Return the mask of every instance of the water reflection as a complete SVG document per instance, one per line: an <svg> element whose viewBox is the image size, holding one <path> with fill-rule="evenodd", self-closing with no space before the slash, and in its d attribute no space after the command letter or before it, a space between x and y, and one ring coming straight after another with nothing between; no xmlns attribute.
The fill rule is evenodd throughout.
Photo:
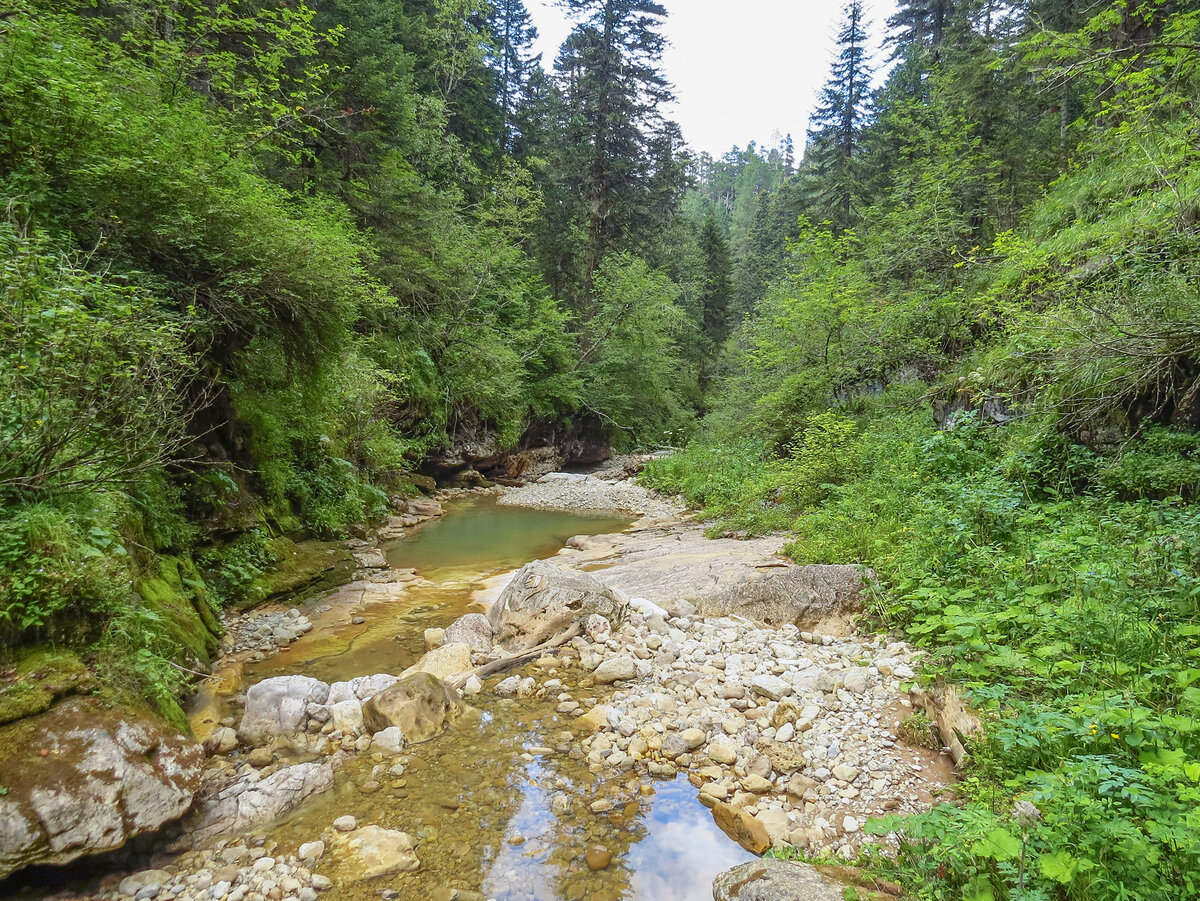
<svg viewBox="0 0 1200 901"><path fill-rule="evenodd" d="M501 844L484 862L483 894L498 901L617 901L662 901L710 901L714 877L723 871L755 858L720 833L707 809L698 803L695 790L682 776L671 782L646 783L636 778L617 785L617 806L609 814L582 813L583 823L575 816L557 817L553 801L554 774L540 760L525 767L522 802L510 819ZM603 870L590 871L585 859L586 849L599 845L612 854L612 862ZM585 798L605 795L606 785L598 781L594 793L582 792ZM581 794L573 784L566 791L577 802ZM641 785L651 785L650 794L642 794Z"/></svg>
<svg viewBox="0 0 1200 901"><path fill-rule="evenodd" d="M646 821L647 838L630 850L629 867L633 875L629 899L674 899L678 901L711 901L713 879L721 872L755 858L727 838L717 827L709 811L697 801L695 789L682 777L671 783L660 783Z"/></svg>

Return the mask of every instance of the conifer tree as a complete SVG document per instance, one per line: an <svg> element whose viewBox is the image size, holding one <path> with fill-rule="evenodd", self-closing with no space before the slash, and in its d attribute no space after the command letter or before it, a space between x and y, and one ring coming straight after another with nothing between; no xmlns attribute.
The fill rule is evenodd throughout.
<svg viewBox="0 0 1200 901"><path fill-rule="evenodd" d="M556 65L571 118L567 143L577 151L569 164L585 204L586 236L582 267L584 297L590 297L593 277L606 251L627 237L645 200L652 169L647 162L653 155L653 145L669 134L658 107L672 98L672 90L660 67L665 40L659 30L667 13L664 7L653 0L562 0L578 24L562 48Z"/></svg>
<svg viewBox="0 0 1200 901"><path fill-rule="evenodd" d="M838 37L838 52L811 123L805 162L810 188L811 200L816 216L831 221L838 231L850 228L854 223L854 200L859 184L859 162L863 130L868 118L872 69L867 47L867 25L861 0L851 0L845 8L844 23Z"/></svg>
<svg viewBox="0 0 1200 901"><path fill-rule="evenodd" d="M914 52L928 53L932 63L937 62L956 10L955 0L900 0L896 13L888 19L890 34L887 42L894 45L893 58L899 58Z"/></svg>
<svg viewBox="0 0 1200 901"><path fill-rule="evenodd" d="M533 91L535 70L540 68L541 56L532 50L538 34L523 0L493 0L491 13L488 18L488 26L495 42L488 61L496 74L498 85L497 99L503 115L503 141L505 149L511 150L521 131L521 107L527 104Z"/></svg>
<svg viewBox="0 0 1200 901"><path fill-rule="evenodd" d="M704 281L701 299L702 325L706 336L717 345L728 335L730 306L732 262L728 243L715 214L715 210L710 206L699 235L699 245L704 265Z"/></svg>

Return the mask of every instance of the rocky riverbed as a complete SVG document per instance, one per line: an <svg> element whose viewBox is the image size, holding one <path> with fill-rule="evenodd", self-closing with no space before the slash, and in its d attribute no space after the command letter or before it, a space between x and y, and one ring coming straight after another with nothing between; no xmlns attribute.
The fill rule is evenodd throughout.
<svg viewBox="0 0 1200 901"><path fill-rule="evenodd" d="M562 898L703 897L716 870L776 846L852 860L865 840L863 826L872 815L923 810L950 791L953 775L948 754L908 745L899 738L920 656L905 643L853 631L862 575L846 567L795 567L778 556L780 540L710 540L672 503L621 478L554 477L504 494L501 503L651 513L625 533L572 539L555 558L500 577L477 595L487 613L466 613L447 628L420 629L420 616L386 622L426 581L412 570L394 570L377 546L364 541L353 549L360 568L354 583L307 604L232 617L221 661L196 708L209 756L196 803L169 850L161 848L147 871L116 873L85 897L124 901L314 901L324 893L352 899L499 898L533 901ZM405 630L408 647L422 631L426 654L409 665L337 683L306 675L304 660L330 659L350 629ZM681 822L701 855L687 864L688 847L661 844ZM243 695L247 666L263 678ZM440 512L428 507L410 514L426 520Z"/></svg>

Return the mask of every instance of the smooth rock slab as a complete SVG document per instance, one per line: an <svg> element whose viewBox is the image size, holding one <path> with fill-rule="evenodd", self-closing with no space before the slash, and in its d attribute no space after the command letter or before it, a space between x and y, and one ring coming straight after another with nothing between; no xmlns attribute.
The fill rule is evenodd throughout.
<svg viewBox="0 0 1200 901"><path fill-rule="evenodd" d="M189 841L198 846L225 834L244 834L255 828L271 823L297 807L307 799L328 789L333 783L333 770L328 762L308 762L286 767L264 778L250 782L234 782L218 789L215 795L201 799L185 824Z"/></svg>
<svg viewBox="0 0 1200 901"><path fill-rule="evenodd" d="M713 901L844 901L844 885L818 871L814 866L797 862L766 859L744 864L719 875L713 882Z"/></svg>

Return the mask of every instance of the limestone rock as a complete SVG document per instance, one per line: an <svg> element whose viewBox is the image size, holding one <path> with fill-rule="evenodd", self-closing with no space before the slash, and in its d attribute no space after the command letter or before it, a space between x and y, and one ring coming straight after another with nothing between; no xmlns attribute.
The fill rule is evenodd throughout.
<svg viewBox="0 0 1200 901"><path fill-rule="evenodd" d="M362 703L355 699L350 699L333 705L329 708L334 729L339 731L348 737L360 734L363 729L363 722Z"/></svg>
<svg viewBox="0 0 1200 901"><path fill-rule="evenodd" d="M424 672L418 672L407 676L389 688L368 700L363 706L364 726L373 734L397 725L409 742L422 742L439 734L466 711L466 706L453 689L434 675Z"/></svg>
<svg viewBox="0 0 1200 901"><path fill-rule="evenodd" d="M517 696L521 682L521 676L513 675L506 678L497 683L493 690L498 697L511 699Z"/></svg>
<svg viewBox="0 0 1200 901"><path fill-rule="evenodd" d="M81 856L113 850L133 836L154 830L186 813L200 782L203 753L201 746L166 724L140 711L110 709L93 699L78 697L61 702L43 714L17 721L0 729L0 770L8 794L0 798L0 878L31 864L63 864Z"/></svg>
<svg viewBox="0 0 1200 901"><path fill-rule="evenodd" d="M733 764L737 758L738 742L726 735L717 735L709 744L707 750L708 756L718 763L728 765Z"/></svg>
<svg viewBox="0 0 1200 901"><path fill-rule="evenodd" d="M333 770L328 762L308 762L286 767L257 781L238 780L222 785L206 786L201 798L185 823L185 829L191 842L199 846L222 835L243 834L274 821L293 810L309 798L326 790L333 784Z"/></svg>
<svg viewBox="0 0 1200 901"><path fill-rule="evenodd" d="M445 630L440 628L426 628L423 633L424 646L427 652L442 646L445 642Z"/></svg>
<svg viewBox="0 0 1200 901"><path fill-rule="evenodd" d="M483 613L468 613L446 628L443 636L445 644L464 644L474 652L487 653L491 651L493 643L492 625Z"/></svg>
<svg viewBox="0 0 1200 901"><path fill-rule="evenodd" d="M405 748L405 738L401 729L396 726L391 726L375 734L372 739L371 750L392 756L399 755Z"/></svg>
<svg viewBox="0 0 1200 901"><path fill-rule="evenodd" d="M632 657L626 656L621 656L606 659L594 670L594 678L598 684L611 684L617 681L627 681L636 678L636 664Z"/></svg>
<svg viewBox="0 0 1200 901"><path fill-rule="evenodd" d="M756 747L769 759L772 769L783 775L789 775L805 768L809 764L803 757L801 746L768 739L760 739Z"/></svg>
<svg viewBox="0 0 1200 901"><path fill-rule="evenodd" d="M751 688L755 693L776 701L793 693L793 688L788 682L776 676L764 674L755 677L751 682Z"/></svg>
<svg viewBox="0 0 1200 901"><path fill-rule="evenodd" d="M160 869L148 869L131 875L122 879L119 885L119 890L122 894L134 896L146 886L155 885L164 885L172 881L172 874Z"/></svg>
<svg viewBox="0 0 1200 901"><path fill-rule="evenodd" d="M712 808L713 817L719 828L735 841L752 853L760 855L771 847L771 840L764 825L746 812L725 802L717 801Z"/></svg>
<svg viewBox="0 0 1200 901"><path fill-rule="evenodd" d="M308 704L324 705L329 698L330 685L315 679L298 674L268 679L251 686L246 695L245 711L237 734L243 743L252 747L265 744L278 737L292 735L301 730L306 717Z"/></svg>
<svg viewBox="0 0 1200 901"><path fill-rule="evenodd" d="M749 774L741 780L742 787L747 791L756 794L762 794L772 791L773 787L773 783L768 779L755 774Z"/></svg>
<svg viewBox="0 0 1200 901"><path fill-rule="evenodd" d="M357 678L343 682L335 682L330 686L329 693L325 703L330 706L346 700L355 699L363 702L399 681L397 676L389 674L376 674Z"/></svg>
<svg viewBox="0 0 1200 901"><path fill-rule="evenodd" d="M870 686L870 677L865 668L861 667L855 667L846 673L843 680L843 684L846 690L854 694L861 694L868 690Z"/></svg>
<svg viewBox="0 0 1200 901"><path fill-rule="evenodd" d="M773 846L782 846L790 844L789 839L791 828L786 812L778 808L768 808L759 812L756 816L757 820L762 823L770 838Z"/></svg>
<svg viewBox="0 0 1200 901"><path fill-rule="evenodd" d="M516 573L489 611L488 616L496 641L510 651L522 651L537 646L593 614L604 616L616 630L623 622L628 602L622 593L604 586L589 574L563 570L543 561L533 561Z"/></svg>
<svg viewBox="0 0 1200 901"><path fill-rule="evenodd" d="M219 727L204 741L203 745L205 752L212 756L219 756L228 754L237 749L239 745L237 734L235 730L229 727Z"/></svg>
<svg viewBox="0 0 1200 901"><path fill-rule="evenodd" d="M701 616L718 617L736 614L773 626L792 624L805 628L829 621L843 621L861 611L861 593L864 583L864 573L858 566L808 565L783 567L757 578L711 593L700 600L699 611Z"/></svg>
<svg viewBox="0 0 1200 901"><path fill-rule="evenodd" d="M332 850L340 862L349 872L350 878L358 882L417 870L420 865L411 840L406 833L382 828L376 825L368 825L335 838Z"/></svg>
<svg viewBox="0 0 1200 901"><path fill-rule="evenodd" d="M792 861L764 859L747 863L721 874L713 881L713 901L843 901L845 886L826 876L811 865Z"/></svg>
<svg viewBox="0 0 1200 901"><path fill-rule="evenodd" d="M416 673L427 673L441 680L468 672L472 669L471 658L471 650L466 644L456 643L449 643L428 652L414 665L401 674L402 679Z"/></svg>

